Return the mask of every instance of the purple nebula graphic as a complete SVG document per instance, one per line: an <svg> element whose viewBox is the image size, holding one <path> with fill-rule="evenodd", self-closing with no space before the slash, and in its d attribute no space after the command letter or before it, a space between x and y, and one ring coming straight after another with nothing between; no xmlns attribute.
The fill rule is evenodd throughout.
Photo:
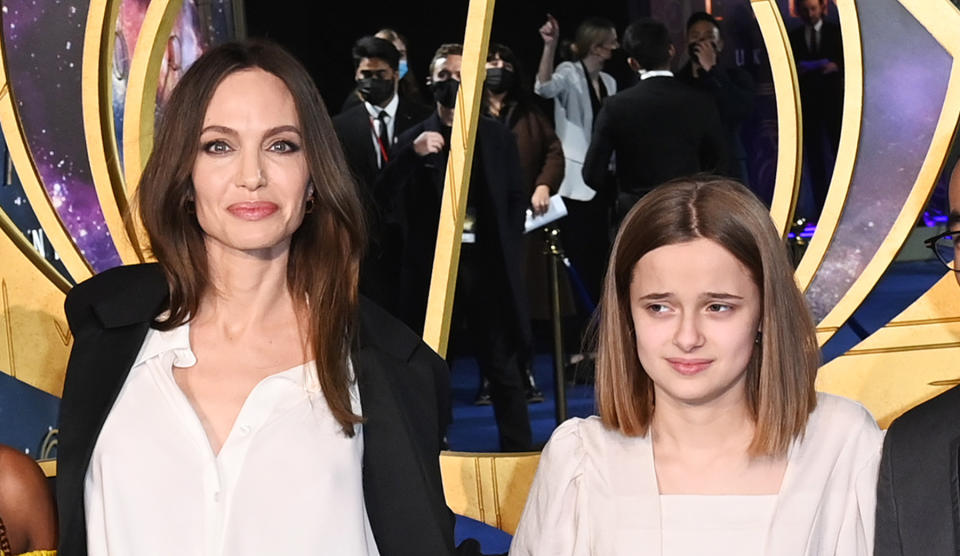
<svg viewBox="0 0 960 556"><path fill-rule="evenodd" d="M41 179L55 209L83 255L96 272L121 264L100 208L89 166L82 118L81 89L82 48L88 5L83 2L56 0L9 0L3 2L1 20L10 89L14 96L25 136Z"/></svg>

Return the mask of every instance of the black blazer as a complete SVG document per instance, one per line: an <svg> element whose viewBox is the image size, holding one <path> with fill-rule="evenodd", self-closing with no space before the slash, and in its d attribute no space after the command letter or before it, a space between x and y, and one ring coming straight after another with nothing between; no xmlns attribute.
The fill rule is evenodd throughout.
<svg viewBox="0 0 960 556"><path fill-rule="evenodd" d="M511 299L502 301L514 310L517 337L526 345L531 340L525 284L523 280L524 254L523 230L528 199L515 139L510 130L492 118L481 116L478 121L476 144L469 196L478 206L490 208L488 213L479 215L479 237L488 280L498 280L511 295ZM395 155L378 180L376 188L382 204L390 206L388 219L402 237L401 288L401 316L413 330L422 330L432 269L449 147L445 147L442 152L421 157L414 152L413 141L424 131L445 132L439 115L435 113L403 134L396 145Z"/></svg>
<svg viewBox="0 0 960 556"><path fill-rule="evenodd" d="M444 502L438 457L445 429L450 420L449 375L445 363L407 328L374 305L362 299L359 309L357 334L352 355L364 409L363 489L367 513L381 555L454 554L453 517ZM85 474L101 428L116 399L154 318L167 307L168 286L158 264L145 264L114 268L77 285L67 296L66 313L74 338L61 402L57 489L61 556L86 555L87 546L83 491ZM460 554L474 553L475 543L465 543Z"/></svg>
<svg viewBox="0 0 960 556"><path fill-rule="evenodd" d="M377 164L377 154L372 140L369 116L364 104L360 102L333 118L334 127L343 148L350 169L362 188L366 190L373 186L379 171ZM400 96L394 124L394 143L402 133L425 118L430 114L430 109L420 104L414 103ZM391 144L387 149L393 149Z"/></svg>
<svg viewBox="0 0 960 556"><path fill-rule="evenodd" d="M616 172L621 192L638 196L671 179L704 171L726 173L726 149L719 115L713 99L672 77L650 77L605 100L596 120L594 131L582 171L583 178L590 187L599 190L604 189L606 172L612 153L616 153Z"/></svg>
<svg viewBox="0 0 960 556"><path fill-rule="evenodd" d="M935 556L960 554L960 476L957 471L960 460L960 386L954 388L912 409L893 422L886 433L879 475L876 517L875 556Z"/></svg>

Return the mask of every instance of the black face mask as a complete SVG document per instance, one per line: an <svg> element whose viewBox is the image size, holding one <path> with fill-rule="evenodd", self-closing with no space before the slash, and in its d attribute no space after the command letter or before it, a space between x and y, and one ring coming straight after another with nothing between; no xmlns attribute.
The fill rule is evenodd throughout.
<svg viewBox="0 0 960 556"><path fill-rule="evenodd" d="M488 90L495 94L500 94L512 89L515 81L515 72L506 68L489 68L486 73L485 85Z"/></svg>
<svg viewBox="0 0 960 556"><path fill-rule="evenodd" d="M358 90L363 98L365 100L371 104L376 105L380 105L392 98L394 91L394 81L369 77L357 81Z"/></svg>
<svg viewBox="0 0 960 556"><path fill-rule="evenodd" d="M450 109L454 108L456 103L458 90L460 84L458 80L451 79L433 83L432 88L434 99L443 106Z"/></svg>

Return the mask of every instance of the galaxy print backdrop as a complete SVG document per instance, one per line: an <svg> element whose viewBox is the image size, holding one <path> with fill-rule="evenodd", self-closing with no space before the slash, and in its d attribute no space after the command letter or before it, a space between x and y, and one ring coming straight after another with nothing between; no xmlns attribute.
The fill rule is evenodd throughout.
<svg viewBox="0 0 960 556"><path fill-rule="evenodd" d="M124 262L106 220L104 206L116 213L116 206L96 187L97 175L93 161L105 159L122 169L123 133L128 80L144 21L166 11L176 11L162 51L154 112L158 116L166 99L182 74L207 48L236 36L233 0L117 0L92 4L79 0L3 0L0 4L0 33L4 82L0 95L0 120L6 144L0 160L0 345L0 441L39 456L55 455L55 436L48 433L55 423L64 365L71 340L62 311L63 295L75 282ZM108 71L100 71L100 90L109 92L97 123L116 134L109 147L90 144L88 71L99 63ZM103 39L112 41L113 56L105 63L89 53L91 34L103 30ZM112 184L117 191L133 191L129 184Z"/></svg>

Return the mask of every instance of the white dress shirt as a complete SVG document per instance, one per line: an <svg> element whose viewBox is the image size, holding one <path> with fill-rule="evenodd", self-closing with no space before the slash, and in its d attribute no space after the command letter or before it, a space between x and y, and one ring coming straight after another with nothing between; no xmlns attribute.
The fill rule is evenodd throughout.
<svg viewBox="0 0 960 556"><path fill-rule="evenodd" d="M376 556L378 552L365 508L362 484L363 430L358 424L354 437L346 438L324 399L312 362L264 378L252 389L218 455L214 454L196 412L174 379L172 367L188 368L197 363L189 342L189 324L165 332L150 330L98 438L85 476L84 493L89 556L120 555L307 555L332 554ZM359 395L355 382L350 389L354 412L361 412Z"/></svg>
<svg viewBox="0 0 960 556"><path fill-rule="evenodd" d="M383 167L383 159L378 140L379 136L379 116L381 112L386 112L388 116L385 121L389 137L383 140L384 147L389 151L393 144L392 138L395 138L395 126L396 114L399 102L399 94L394 94L390 102L384 107L376 106L366 101L362 101L369 115L371 134L374 149L377 155L377 161L379 169Z"/></svg>

